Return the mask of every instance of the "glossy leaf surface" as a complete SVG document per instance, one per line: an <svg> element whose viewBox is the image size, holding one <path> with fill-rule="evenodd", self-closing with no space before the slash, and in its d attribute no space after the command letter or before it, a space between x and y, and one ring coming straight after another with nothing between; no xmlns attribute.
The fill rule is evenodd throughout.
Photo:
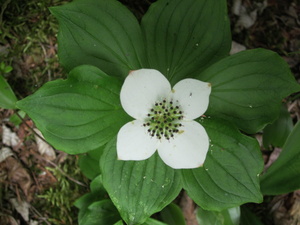
<svg viewBox="0 0 300 225"><path fill-rule="evenodd" d="M142 20L141 24L146 42L148 60L151 68L157 69L165 75L173 85L180 80L187 77L193 77L200 73L205 68L228 54L231 46L231 37L229 20L227 16L227 10L226 1L222 0L212 0L208 1L196 0L171 0L161 0L152 4L150 8Z"/></svg>
<svg viewBox="0 0 300 225"><path fill-rule="evenodd" d="M120 81L107 75L96 67L90 66L80 66L71 71L67 80L58 80L50 82L46 84L32 95L18 102L16 106L26 112L33 120L46 139L56 148L71 154L81 153L96 149L103 145L116 135L121 126L127 122L130 118L123 110L120 103L119 96L121 85Z"/></svg>
<svg viewBox="0 0 300 225"><path fill-rule="evenodd" d="M268 195L276 195L283 194L291 192L300 188L300 178L299 180L300 172L300 144L299 140L300 134L300 123L298 122L289 136L283 148L281 153L276 161L270 166L265 174L261 178L261 187L263 194Z"/></svg>
<svg viewBox="0 0 300 225"><path fill-rule="evenodd" d="M300 91L300 85L296 83L295 79L292 75L288 66L282 58L272 51L261 49L255 49L241 52L228 57L216 63L201 74L197 78L203 81L212 83L212 91L210 97L210 103L206 115L210 115L230 121L240 129L248 133L254 133L262 129L265 125L274 121L279 115L282 99L295 92Z"/></svg>
<svg viewBox="0 0 300 225"><path fill-rule="evenodd" d="M117 207L123 219L128 224L139 224L145 222L152 214L161 210L173 200L179 193L182 187L178 171L166 166L156 152L150 159L139 161L125 161L117 160L116 147L116 141L114 138L107 146L103 154L101 161L101 168L103 176L103 183L116 207Z"/></svg>
<svg viewBox="0 0 300 225"><path fill-rule="evenodd" d="M52 7L50 10L59 21L59 27L58 42L59 46L58 53L60 59L60 63L69 71L77 66L85 64L96 66L108 74L111 75L124 78L130 70L142 68L144 63L144 49L142 36L140 27L136 19L133 15L126 7L116 0L105 1L85 0L71 2L62 6Z"/></svg>
<svg viewBox="0 0 300 225"><path fill-rule="evenodd" d="M267 125L263 131L263 144L265 148L267 148L271 145L275 147L283 147L283 146L287 139L293 128L293 122L290 114L287 109L286 105L282 105L279 117L278 119L274 121L274 123Z"/></svg>
<svg viewBox="0 0 300 225"><path fill-rule="evenodd" d="M7 82L4 77L0 75L0 108L10 109L14 109L16 108L15 104L17 101L17 99L9 84Z"/></svg>
<svg viewBox="0 0 300 225"><path fill-rule="evenodd" d="M182 170L182 176L184 187L187 190L188 194L198 205L207 210L213 210L220 211L227 208L235 207L247 202L254 202L258 203L262 201L262 196L260 192L259 181L259 175L263 168L263 162L259 146L256 140L242 134L230 123L220 120L210 118L208 119L200 119L201 123L205 128L211 140L210 147L204 166L196 169L186 170Z"/></svg>

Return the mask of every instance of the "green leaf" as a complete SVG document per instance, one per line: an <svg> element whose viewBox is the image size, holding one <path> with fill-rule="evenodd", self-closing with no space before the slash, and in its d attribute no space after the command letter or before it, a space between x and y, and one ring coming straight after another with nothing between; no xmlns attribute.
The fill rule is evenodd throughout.
<svg viewBox="0 0 300 225"><path fill-rule="evenodd" d="M19 126L23 121L21 120L25 118L26 114L24 111L19 111L17 112L16 112L12 115L10 116L9 121L15 125L15 126Z"/></svg>
<svg viewBox="0 0 300 225"><path fill-rule="evenodd" d="M81 153L96 149L103 145L116 135L121 126L130 120L129 116L124 112L121 106L119 96L121 86L121 82L114 78L107 75L96 67L90 66L80 66L71 71L67 80L60 80L49 82L32 95L18 102L16 106L26 112L33 120L46 139L56 148L71 154Z"/></svg>
<svg viewBox="0 0 300 225"><path fill-rule="evenodd" d="M79 0L60 6L50 8L51 13L58 19L59 23L58 46L59 44L58 53L61 64L69 71L75 67L84 64L93 65L98 67L108 74L115 76L122 77L127 76L130 70L142 68L145 60L144 45L140 27L136 19L128 9L116 0L105 1L93 0Z"/></svg>
<svg viewBox="0 0 300 225"><path fill-rule="evenodd" d="M3 62L1 62L0 65L0 76L10 72L14 69L9 65L7 65Z"/></svg>
<svg viewBox="0 0 300 225"><path fill-rule="evenodd" d="M162 162L157 153L147 160L139 161L125 161L117 160L116 147L116 139L114 139L107 144L101 159L101 168L103 176L103 183L111 198L123 218L127 224L140 224L146 221L152 214L161 210L173 200L176 198L182 188L178 172L169 167Z"/></svg>
<svg viewBox="0 0 300 225"><path fill-rule="evenodd" d="M79 156L79 166L81 170L81 171L88 179L92 180L97 176L100 174L100 170L99 163L100 158L103 152L104 146L103 146L99 149L93 150L88 152L88 153Z"/></svg>
<svg viewBox="0 0 300 225"><path fill-rule="evenodd" d="M246 207L242 207L241 210L241 220L240 224L243 225L264 225L257 216L253 213Z"/></svg>
<svg viewBox="0 0 300 225"><path fill-rule="evenodd" d="M0 75L0 108L11 109L16 109L15 103L17 102L17 99L13 91L10 86L7 82L4 77Z"/></svg>
<svg viewBox="0 0 300 225"><path fill-rule="evenodd" d="M189 195L198 205L207 210L211 210L220 211L227 208L235 207L247 202L254 202L258 203L262 201L262 196L260 192L259 181L259 175L263 168L263 161L259 146L256 140L242 134L231 124L222 120L212 119L200 119L200 121L205 128L211 140L209 149L204 166L196 169L182 170L182 174L183 184Z"/></svg>
<svg viewBox="0 0 300 225"><path fill-rule="evenodd" d="M212 83L212 92L210 96L210 102L208 110L205 114L210 115L230 121L236 125L240 129L248 133L254 133L262 129L265 125L274 121L279 115L282 99L294 92L300 91L300 85L296 83L286 62L279 56L275 53L271 51L260 49L256 49L241 52L228 57L216 63L201 74L196 78L204 81Z"/></svg>
<svg viewBox="0 0 300 225"><path fill-rule="evenodd" d="M169 225L186 225L184 216L183 215L182 211L176 204L172 203L171 204L164 208L160 213L161 219L162 217L162 221Z"/></svg>
<svg viewBox="0 0 300 225"><path fill-rule="evenodd" d="M3 73L8 73L12 71L14 69L10 66L6 66L3 71Z"/></svg>
<svg viewBox="0 0 300 225"><path fill-rule="evenodd" d="M79 220L79 225L104 225L113 224L120 220L121 219L119 214L117 210L113 204L111 200L101 200L90 205L87 210L83 217Z"/></svg>
<svg viewBox="0 0 300 225"><path fill-rule="evenodd" d="M80 221L84 220L83 219L86 215L86 213L89 213L89 209L88 211L89 206L98 201L103 200L107 198L107 193L103 186L102 181L102 176L100 175L94 179L90 184L91 192L84 195L75 201L74 205L81 210L79 210L78 219Z"/></svg>
<svg viewBox="0 0 300 225"><path fill-rule="evenodd" d="M141 24L146 42L149 63L151 68L161 71L170 81L173 84L182 79L188 77L194 77L206 68L223 57L227 56L231 47L231 39L230 26L227 14L227 6L225 0L211 0L207 1L199 0L160 0L150 6L150 8L143 18Z"/></svg>
<svg viewBox="0 0 300 225"><path fill-rule="evenodd" d="M239 225L240 215L240 207L237 207L224 210L220 212L210 211L205 210L199 207L197 210L197 220L199 224L208 225Z"/></svg>
<svg viewBox="0 0 300 225"><path fill-rule="evenodd" d="M141 225L169 225L171 224L167 224L151 218L149 218L146 222Z"/></svg>
<svg viewBox="0 0 300 225"><path fill-rule="evenodd" d="M298 122L289 136L283 148L281 153L276 161L270 166L265 174L261 178L261 187L263 195L277 195L291 192L300 188L300 178L299 180L300 172L300 144L299 140L300 134L300 122Z"/></svg>
<svg viewBox="0 0 300 225"><path fill-rule="evenodd" d="M100 174L99 161L92 158L87 154L88 155L81 155L79 159L79 166L81 171L87 178L91 180L95 178L96 176Z"/></svg>
<svg viewBox="0 0 300 225"><path fill-rule="evenodd" d="M94 202L105 199L107 197L107 193L103 186L102 181L102 177L103 176L99 175L90 183L90 186L91 192L84 195L77 199L74 204L77 208L81 209L86 208Z"/></svg>
<svg viewBox="0 0 300 225"><path fill-rule="evenodd" d="M113 225L124 225L122 221L121 220L116 223Z"/></svg>
<svg viewBox="0 0 300 225"><path fill-rule="evenodd" d="M293 128L293 122L291 116L286 107L284 103L282 105L279 117L275 122L269 125L267 125L263 131L263 144L265 148L267 148L271 145L278 147L282 147L284 144L287 138L291 132Z"/></svg>

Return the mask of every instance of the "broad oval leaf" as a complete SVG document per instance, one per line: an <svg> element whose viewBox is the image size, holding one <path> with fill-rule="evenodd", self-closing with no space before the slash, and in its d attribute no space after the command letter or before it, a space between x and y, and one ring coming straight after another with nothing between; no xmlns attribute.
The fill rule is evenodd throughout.
<svg viewBox="0 0 300 225"><path fill-rule="evenodd" d="M124 77L128 74L129 70L138 69L143 67L145 58L143 39L140 27L137 20L129 10L119 2L115 0L106 1L92 0L79 0L60 6L50 8L51 13L58 19L59 23L58 45L59 43L58 54L60 59L60 63L69 71L74 67L85 64L96 66L108 74L113 76Z"/></svg>
<svg viewBox="0 0 300 225"><path fill-rule="evenodd" d="M0 106L1 108L10 109L14 109L16 108L15 104L17 101L17 99L9 84L7 82L4 77L0 75Z"/></svg>
<svg viewBox="0 0 300 225"><path fill-rule="evenodd" d="M185 219L183 215L183 213L179 206L173 203L171 203L171 204L164 208L160 213L161 220L165 223L169 225L186 225Z"/></svg>
<svg viewBox="0 0 300 225"><path fill-rule="evenodd" d="M269 148L270 144L276 147L282 147L286 141L287 138L291 132L293 128L293 122L290 114L285 104L282 104L281 110L280 113L279 118L276 120L271 124L266 126L263 131L263 144L265 148Z"/></svg>
<svg viewBox="0 0 300 225"><path fill-rule="evenodd" d="M173 85L180 80L187 77L194 77L210 65L220 59L228 55L231 45L231 41L230 24L227 15L227 6L225 0L211 0L207 1L199 0L160 0L150 6L150 8L143 18L141 24L146 42L147 52L150 68L156 69L163 73L170 81Z"/></svg>
<svg viewBox="0 0 300 225"><path fill-rule="evenodd" d="M80 155L79 158L78 164L82 173L89 179L92 180L97 176L100 174L99 160L100 160L104 147L103 145L100 149L93 150L88 152L88 153ZM93 156L95 155L96 157Z"/></svg>
<svg viewBox="0 0 300 225"><path fill-rule="evenodd" d="M294 78L286 62L274 52L262 49L256 49L241 52L228 57L216 63L199 75L197 79L212 83L212 91L210 97L210 102L208 110L205 114L210 115L230 121L236 125L240 129L248 133L254 133L262 129L265 125L274 121L279 115L282 99L295 92L300 91L300 85L296 83Z"/></svg>
<svg viewBox="0 0 300 225"><path fill-rule="evenodd" d="M257 141L240 133L235 126L227 122L220 120L209 118L211 119L199 119L205 128L211 140L210 148L204 166L196 169L186 170L182 170L182 174L183 184L189 195L194 201L204 209L211 210L220 211L227 208L235 207L247 202L254 202L258 203L262 201L262 196L260 192L259 181L259 175L263 168L263 162L261 153Z"/></svg>
<svg viewBox="0 0 300 225"><path fill-rule="evenodd" d="M79 221L79 225L104 225L113 224L120 220L120 216L112 201L107 199L108 200L103 200L96 202L92 203L86 210L85 213Z"/></svg>
<svg viewBox="0 0 300 225"><path fill-rule="evenodd" d="M261 187L263 194L268 195L277 195L291 192L300 188L300 178L299 180L300 172L300 144L299 140L300 134L300 122L298 122L291 133L286 141L285 145L284 145L281 153L276 161L270 166L265 174L261 178Z"/></svg>
<svg viewBox="0 0 300 225"><path fill-rule="evenodd" d="M252 212L251 212L249 208L246 207L248 206L245 206L241 207L241 217L240 224L243 225L266 225L264 224L263 224L257 216Z"/></svg>
<svg viewBox="0 0 300 225"><path fill-rule="evenodd" d="M96 149L103 145L116 135L121 126L130 120L129 116L122 109L119 97L121 82L115 78L109 76L97 68L92 66L80 66L71 71L67 80L60 80L49 82L32 95L18 102L16 106L26 112L33 120L38 128L43 134L46 140L56 148L71 154L81 153Z"/></svg>
<svg viewBox="0 0 300 225"><path fill-rule="evenodd" d="M95 203L107 199L107 193L104 188L102 184L102 178L100 174L99 176L94 179L90 184L90 186L91 192L84 195L77 199L74 204L79 210L78 216L78 220L80 224L86 224L88 223L84 223L88 220L88 216L89 217L97 218L97 215L93 215L95 214L95 210L90 211L89 207ZM119 214L117 212L112 214L120 218ZM111 207L112 211L116 211L115 207ZM94 219L94 223L98 222ZM108 206L111 203L107 203ZM100 222L101 220L97 221ZM102 215L104 218L103 214Z"/></svg>
<svg viewBox="0 0 300 225"><path fill-rule="evenodd" d="M167 166L156 153L149 159L141 161L125 161L117 160L116 145L116 139L114 139L107 144L101 159L101 169L103 176L103 183L113 202L119 211L124 221L128 224L140 224L146 221L152 214L161 210L173 200L177 197L182 187L181 184L180 177L177 171Z"/></svg>
<svg viewBox="0 0 300 225"><path fill-rule="evenodd" d="M146 222L141 225L169 225L171 224L167 224L160 221L156 220L152 218L149 218Z"/></svg>
<svg viewBox="0 0 300 225"><path fill-rule="evenodd" d="M212 211L205 210L200 207L199 207L196 214L197 216L197 220L199 224L208 225L239 225L240 223L240 216L241 212L240 211L240 207L230 208L231 209L226 209L220 212Z"/></svg>

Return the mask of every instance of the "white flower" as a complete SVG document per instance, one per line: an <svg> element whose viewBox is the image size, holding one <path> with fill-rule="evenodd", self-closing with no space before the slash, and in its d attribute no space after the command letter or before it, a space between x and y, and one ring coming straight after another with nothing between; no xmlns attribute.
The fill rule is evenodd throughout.
<svg viewBox="0 0 300 225"><path fill-rule="evenodd" d="M194 79L185 79L179 82L171 90L171 86L168 81L159 71L151 69L140 69L142 70L131 71L127 77L122 87L120 95L121 103L124 109L134 120L126 124L119 130L117 138L117 149L118 159L123 160L143 160L148 158L153 155L156 150L161 158L166 164L175 169L188 168L196 168L203 165L209 146L209 138L204 128L197 122L193 120L201 116L206 110L208 106L211 89L211 84Z"/></svg>

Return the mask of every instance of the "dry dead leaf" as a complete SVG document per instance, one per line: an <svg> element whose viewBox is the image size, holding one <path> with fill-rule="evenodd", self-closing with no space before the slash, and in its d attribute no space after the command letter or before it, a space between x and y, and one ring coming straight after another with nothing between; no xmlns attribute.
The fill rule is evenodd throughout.
<svg viewBox="0 0 300 225"><path fill-rule="evenodd" d="M30 220L30 221L29 225L38 225L40 223L38 221Z"/></svg>
<svg viewBox="0 0 300 225"><path fill-rule="evenodd" d="M31 201L33 196L33 192L31 191L32 185L33 184L32 179L27 170L23 167L21 163L16 160L16 159L12 157L8 157L5 162L6 166L6 170L8 171L8 179L13 183L18 184L18 185L22 190L26 197L27 201Z"/></svg>
<svg viewBox="0 0 300 225"><path fill-rule="evenodd" d="M35 137L39 153L48 160L53 161L56 157L56 155L54 149L47 143L36 135L35 136ZM37 129L35 127L34 131L39 135L42 137L43 137L41 132Z"/></svg>
<svg viewBox="0 0 300 225"><path fill-rule="evenodd" d="M8 127L3 124L2 127L2 140L3 144L4 144L11 147L15 147L21 144L20 140L16 133L11 131Z"/></svg>
<svg viewBox="0 0 300 225"><path fill-rule="evenodd" d="M2 149L0 151L0 163L6 160L6 158L11 157L9 156L13 156L13 153L10 148L6 147L2 147Z"/></svg>
<svg viewBox="0 0 300 225"><path fill-rule="evenodd" d="M276 161L280 154L282 150L281 148L275 147L273 151L270 155L268 161L265 165L265 166L264 170L266 171L272 164L272 162L273 164L275 160Z"/></svg>
<svg viewBox="0 0 300 225"><path fill-rule="evenodd" d="M243 29L245 28L247 29L251 27L256 21L258 12L260 13L265 9L267 5L267 1L265 0L264 2L256 4L254 9L250 9L246 7L246 6L242 4L242 0L234 0L232 8L232 13L237 16L240 17L235 25L235 31L238 32Z"/></svg>
<svg viewBox="0 0 300 225"><path fill-rule="evenodd" d="M19 201L15 198L13 198L8 201L10 201L12 205L15 209L23 218L27 223L29 220L29 210L30 206L29 203L28 203L24 201Z"/></svg>
<svg viewBox="0 0 300 225"><path fill-rule="evenodd" d="M1 225L19 225L17 221L11 216L7 215L1 215L0 213L0 217Z"/></svg>
<svg viewBox="0 0 300 225"><path fill-rule="evenodd" d="M196 218L196 206L192 199L188 196L186 192L184 192L180 202L180 206L182 209L183 214L185 218L186 222L187 225L199 225Z"/></svg>
<svg viewBox="0 0 300 225"><path fill-rule="evenodd" d="M238 43L234 41L232 41L231 49L230 51L230 55L246 50L246 47L245 46Z"/></svg>
<svg viewBox="0 0 300 225"><path fill-rule="evenodd" d="M300 191L295 191L295 192L283 195L276 196L270 203L272 216L273 214L274 225L299 225L300 223Z"/></svg>

